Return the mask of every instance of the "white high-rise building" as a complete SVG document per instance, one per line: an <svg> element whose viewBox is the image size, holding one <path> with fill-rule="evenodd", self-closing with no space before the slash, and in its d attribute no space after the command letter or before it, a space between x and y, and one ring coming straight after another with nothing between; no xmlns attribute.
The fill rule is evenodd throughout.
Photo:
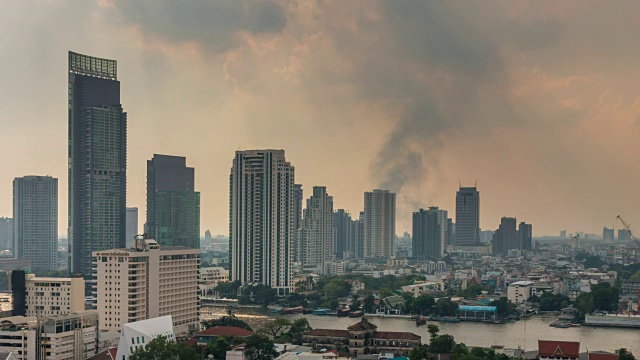
<svg viewBox="0 0 640 360"><path fill-rule="evenodd" d="M123 324L162 316L171 315L177 336L185 336L199 328L199 296L198 277L200 265L200 250L186 247L160 247L155 240L141 238L135 239L132 248L104 250L93 253L93 273L96 280L94 288L97 298L97 308L100 314L100 331L120 331Z"/></svg>
<svg viewBox="0 0 640 360"><path fill-rule="evenodd" d="M26 274L25 279L25 316L39 316L62 315L75 312L80 312L85 310L85 280L80 274L76 275L71 278L60 278L36 277L35 274Z"/></svg>
<svg viewBox="0 0 640 360"><path fill-rule="evenodd" d="M396 205L396 194L386 190L375 190L371 192L365 192L364 197L364 258L379 257L387 257L394 256L395 219Z"/></svg>
<svg viewBox="0 0 640 360"><path fill-rule="evenodd" d="M303 255L302 263L303 268L313 270L323 274L328 274L329 270L328 266L335 259L334 240L333 217L333 197L327 194L326 187L317 186L313 188L313 194L307 201L307 205L304 210L303 217L302 241Z"/></svg>
<svg viewBox="0 0 640 360"><path fill-rule="evenodd" d="M239 281L243 284L262 284L275 288L280 296L293 291L292 260L295 225L294 167L286 161L284 150L248 150L246 151L237 151L232 165L230 179L230 276L232 281Z"/></svg>

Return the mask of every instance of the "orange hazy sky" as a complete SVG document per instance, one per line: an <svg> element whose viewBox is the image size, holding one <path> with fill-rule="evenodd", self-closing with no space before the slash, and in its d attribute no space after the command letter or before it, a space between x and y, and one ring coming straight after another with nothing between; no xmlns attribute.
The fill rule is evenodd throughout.
<svg viewBox="0 0 640 360"><path fill-rule="evenodd" d="M196 190L201 192L201 232L228 233L228 177L235 149L283 148L308 196L313 185L323 185L334 198L334 206L356 213L363 208L363 192L382 187L398 192L397 233L411 229L411 212L423 207L439 206L453 213L457 186L477 183L481 194L481 228L495 229L504 215L533 224L534 236L557 234L561 230L601 233L603 225L619 227L614 217L620 213L640 230L640 206L636 182L640 173L640 50L637 1L309 1L210 1L134 0L67 1L0 1L0 155L0 216L12 216L12 179L23 175L50 175L59 178L59 234L67 233L67 50L118 60L123 105L128 114L128 206L140 208L140 226L145 215L146 160L156 153L186 156L188 164L196 169Z"/></svg>

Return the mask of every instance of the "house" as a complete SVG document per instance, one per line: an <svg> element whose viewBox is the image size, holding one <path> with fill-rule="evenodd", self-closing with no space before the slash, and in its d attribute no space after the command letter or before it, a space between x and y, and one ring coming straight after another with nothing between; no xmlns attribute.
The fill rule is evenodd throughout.
<svg viewBox="0 0 640 360"><path fill-rule="evenodd" d="M396 355L408 355L413 348L421 344L421 337L412 333L406 332L398 332L378 331L376 326L363 317L360 322L350 326L345 330L317 329L312 330L304 334L302 339L303 345L310 346L315 346L316 349L321 348L332 349L347 352L351 355L377 354L384 353L392 353Z"/></svg>
<svg viewBox="0 0 640 360"><path fill-rule="evenodd" d="M382 299L378 305L377 313L382 314L402 314L404 307L404 297L397 295L393 295L395 296L390 296Z"/></svg>
<svg viewBox="0 0 640 360"><path fill-rule="evenodd" d="M214 339L218 337L231 336L246 338L254 334L254 332L243 328L231 326L217 326L205 330L200 332L196 336L198 345L205 345Z"/></svg>
<svg viewBox="0 0 640 360"><path fill-rule="evenodd" d="M557 359L570 360L577 360L580 355L580 342L564 341L538 340L538 360L553 360Z"/></svg>
<svg viewBox="0 0 640 360"><path fill-rule="evenodd" d="M108 349L102 351L95 355L88 358L87 360L115 360L117 359L116 355L117 351L117 347L112 348ZM5 360L1 357L0 355L0 360Z"/></svg>

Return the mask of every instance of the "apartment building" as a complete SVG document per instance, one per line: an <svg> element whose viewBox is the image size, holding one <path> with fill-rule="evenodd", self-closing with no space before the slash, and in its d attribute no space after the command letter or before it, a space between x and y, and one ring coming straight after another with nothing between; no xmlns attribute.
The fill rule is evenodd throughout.
<svg viewBox="0 0 640 360"><path fill-rule="evenodd" d="M25 316L37 316L62 315L74 312L80 312L85 310L84 298L85 282L81 275L77 275L70 278L60 278L38 277L34 274L26 274L25 283L25 292L24 296L25 300Z"/></svg>
<svg viewBox="0 0 640 360"><path fill-rule="evenodd" d="M200 268L200 277L199 282L200 286L200 290L203 296L211 294L216 287L218 283L223 282L229 282L229 271L221 267L207 267L205 268Z"/></svg>
<svg viewBox="0 0 640 360"><path fill-rule="evenodd" d="M198 330L199 320L199 296L198 277L200 265L200 250L181 246L172 246L162 247L154 240L136 237L131 248L105 250L93 252L94 293L96 297L101 321L100 331L120 331L124 324L163 316L171 315L176 336L181 337Z"/></svg>
<svg viewBox="0 0 640 360"><path fill-rule="evenodd" d="M525 302L530 298L532 294L533 282L529 281L518 281L512 283L508 285L507 292L507 299L515 304L521 304Z"/></svg>

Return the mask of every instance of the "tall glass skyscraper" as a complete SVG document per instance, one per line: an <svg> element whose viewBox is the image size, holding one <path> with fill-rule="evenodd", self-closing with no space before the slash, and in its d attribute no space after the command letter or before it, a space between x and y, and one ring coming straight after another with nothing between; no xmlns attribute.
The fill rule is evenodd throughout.
<svg viewBox="0 0 640 360"><path fill-rule="evenodd" d="M480 197L476 187L463 187L461 186L456 194L456 211L455 234L455 245L459 246L476 245L480 243L480 239L479 234L480 230L479 219L479 207Z"/></svg>
<svg viewBox="0 0 640 360"><path fill-rule="evenodd" d="M68 172L69 176L69 261L69 269L71 273L79 273L87 277L91 276L92 252L125 246L126 212L126 179L127 117L120 102L120 83L117 79L117 65L116 61L69 52L68 106L69 112Z"/></svg>
<svg viewBox="0 0 640 360"><path fill-rule="evenodd" d="M183 246L193 248L200 248L200 193L194 191L194 168L187 167L185 157L154 154L153 158L147 161L147 217L145 231L147 237L154 239L162 246Z"/></svg>

